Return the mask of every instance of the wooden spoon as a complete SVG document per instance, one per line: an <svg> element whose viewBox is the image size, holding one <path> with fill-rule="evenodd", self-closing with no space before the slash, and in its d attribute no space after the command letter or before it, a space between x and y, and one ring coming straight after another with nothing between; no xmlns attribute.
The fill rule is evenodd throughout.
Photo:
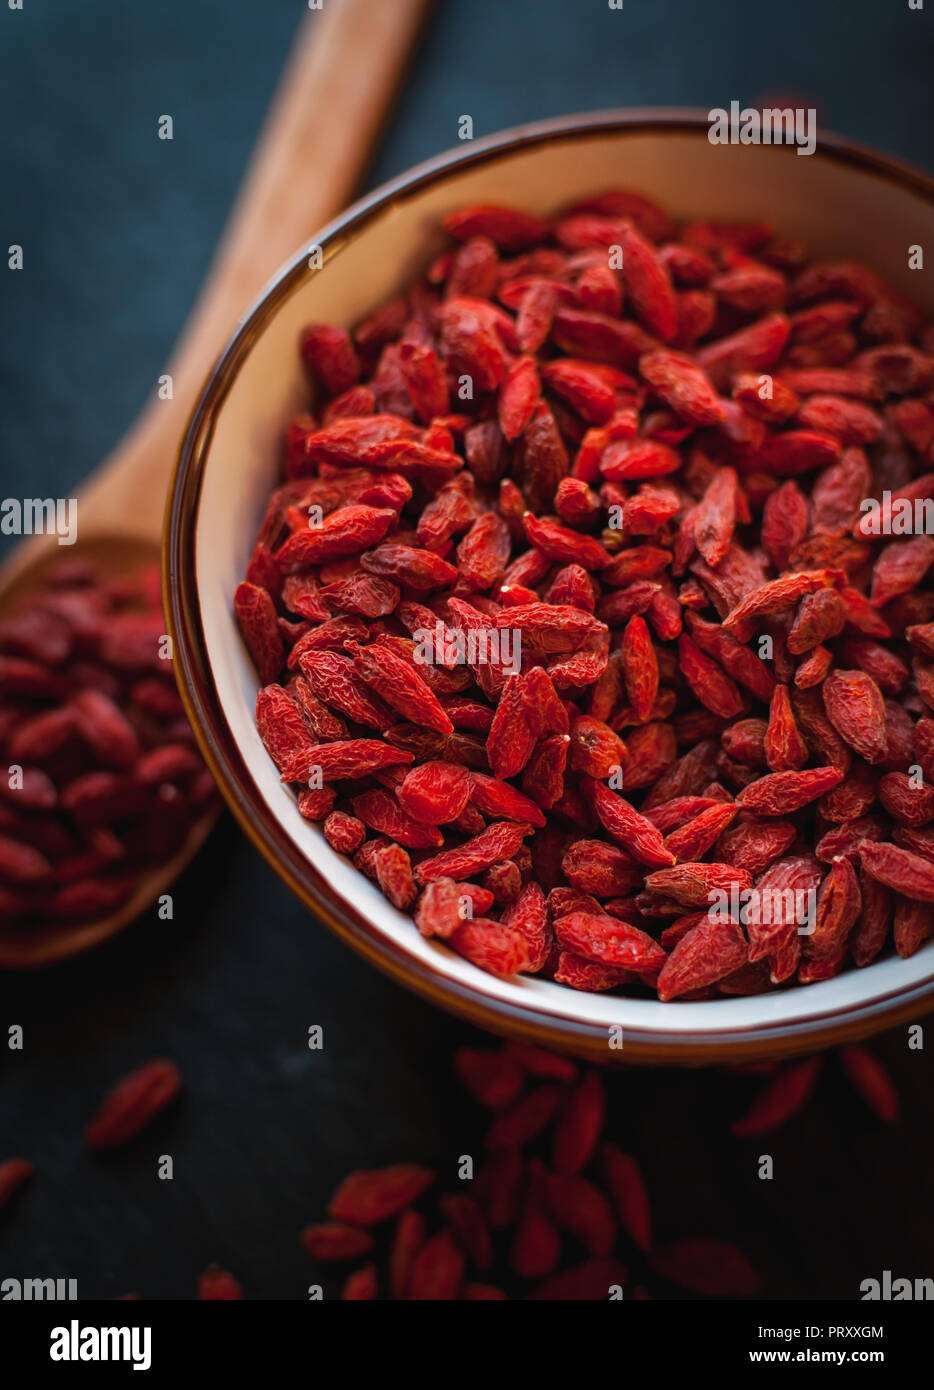
<svg viewBox="0 0 934 1390"><path fill-rule="evenodd" d="M79 555L93 560L104 574L131 571L158 558L166 497L177 447L203 383L237 323L280 265L349 201L383 125L429 0L328 0L322 11L304 20L211 269L166 371L173 382L171 399L154 398L115 449L77 490L77 543L60 549L55 534L36 535L19 543L0 569L0 614L9 612L55 560ZM182 849L170 861L143 875L132 898L115 914L93 923L0 929L0 967L37 967L81 953L119 931L170 885L202 844L217 817L214 811L194 824Z"/></svg>

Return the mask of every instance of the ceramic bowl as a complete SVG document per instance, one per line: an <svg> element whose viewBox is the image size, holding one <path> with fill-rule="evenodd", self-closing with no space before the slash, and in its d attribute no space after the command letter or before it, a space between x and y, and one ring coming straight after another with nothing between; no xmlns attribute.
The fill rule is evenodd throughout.
<svg viewBox="0 0 934 1390"><path fill-rule="evenodd" d="M418 931L298 813L293 793L282 785L254 727L255 674L232 615L231 602L269 493L277 480L284 426L308 401L297 346L301 327L313 319L352 325L411 279L442 248L439 221L447 211L475 202L502 202L544 214L596 191L621 186L639 190L679 217L770 220L781 233L802 239L814 257L864 261L916 299L933 293L929 282L907 269L907 247L934 240L934 182L880 155L828 136L810 157L784 147L712 145L698 112L604 112L518 128L433 159L360 201L313 239L323 250L323 268L310 268L307 246L284 268L243 322L204 388L180 450L167 517L164 564L179 681L206 759L246 833L313 914L377 967L433 1002L494 1031L605 1060L688 1064L787 1055L866 1035L926 1010L934 992L934 942L907 960L893 957L822 983L751 997L672 1003L577 992L537 977L493 978ZM608 1053L608 1038L622 1028L622 1051ZM315 921L308 924L308 960L313 962Z"/></svg>

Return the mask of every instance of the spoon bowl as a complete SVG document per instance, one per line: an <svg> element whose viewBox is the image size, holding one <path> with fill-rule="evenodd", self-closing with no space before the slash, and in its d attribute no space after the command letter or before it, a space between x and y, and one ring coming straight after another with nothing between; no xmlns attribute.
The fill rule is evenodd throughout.
<svg viewBox="0 0 934 1390"><path fill-rule="evenodd" d="M168 889L205 842L218 817L220 808L213 806L194 820L181 847L167 860L141 873L131 896L115 912L95 921L45 923L26 928L0 924L0 969L36 969L80 955L117 934ZM0 570L0 619L12 614L23 598L40 586L62 558L88 560L103 579L115 578L159 562L159 517L154 517L149 534L130 535L113 529L92 529L68 547L60 547L53 535L36 535L17 547ZM79 518L84 515L80 495L78 503Z"/></svg>

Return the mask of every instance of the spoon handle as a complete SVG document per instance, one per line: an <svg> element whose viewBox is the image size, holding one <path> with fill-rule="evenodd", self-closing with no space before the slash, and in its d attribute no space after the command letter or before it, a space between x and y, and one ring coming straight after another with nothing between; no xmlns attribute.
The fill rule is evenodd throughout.
<svg viewBox="0 0 934 1390"><path fill-rule="evenodd" d="M430 0L324 0L323 8L304 18L212 266L167 369L172 379L172 399L153 398L129 432L83 486L79 495L79 528L110 529L157 540L161 530L164 503L177 446L204 380L241 316L285 259L347 203L365 170Z"/></svg>

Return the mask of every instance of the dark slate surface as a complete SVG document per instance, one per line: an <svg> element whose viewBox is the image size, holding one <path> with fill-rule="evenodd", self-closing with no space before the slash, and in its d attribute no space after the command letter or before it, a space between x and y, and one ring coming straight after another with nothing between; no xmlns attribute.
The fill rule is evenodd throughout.
<svg viewBox="0 0 934 1390"><path fill-rule="evenodd" d="M0 1225L0 1276L76 1276L82 1296L192 1297L198 1271L211 1259L236 1270L251 1297L300 1298L315 1272L296 1243L299 1228L319 1215L336 1180L351 1167L412 1157L452 1171L456 1154L479 1151L479 1115L449 1085L449 1053L472 1033L373 973L309 917L227 821L177 888L174 923L143 922L96 956L44 975L0 982L0 1027L25 1026L25 1052L0 1052L0 1153L31 1156L40 1176ZM0 244L25 246L26 271L2 273L0 493L67 494L135 417L166 358L205 270L302 7L284 0L166 0L158 5L26 0L23 12L0 10L0 125L3 129ZM498 6L442 0L367 181L371 186L455 141L457 116L471 113L478 136L520 120L609 105L724 104L778 90L804 92L829 126L932 168L931 15L888 0L794 0L781 6L628 0L621 14L594 0L511 0ZM854 1297L860 1280L886 1269L912 1276L931 1273L929 1062L899 1031L876 1043L903 1090L906 1120L888 1132L864 1110L829 1062L816 1098L795 1125L766 1141L738 1143L727 1132L757 1083L726 1074L642 1073L613 1078L613 1129L647 1171L661 1237L717 1232L736 1238L763 1269L769 1297ZM186 1076L186 1096L174 1112L128 1148L103 1162L84 1153L79 1134L100 1093L130 1066L160 1053L177 1058ZM175 1156L175 1182L157 1182L154 1161L163 1152ZM755 1166L760 1151L776 1156L776 1180L760 1183ZM304 1037L312 1023L325 1026L324 1052L308 1052ZM154 139L155 119L173 113L175 142Z"/></svg>

